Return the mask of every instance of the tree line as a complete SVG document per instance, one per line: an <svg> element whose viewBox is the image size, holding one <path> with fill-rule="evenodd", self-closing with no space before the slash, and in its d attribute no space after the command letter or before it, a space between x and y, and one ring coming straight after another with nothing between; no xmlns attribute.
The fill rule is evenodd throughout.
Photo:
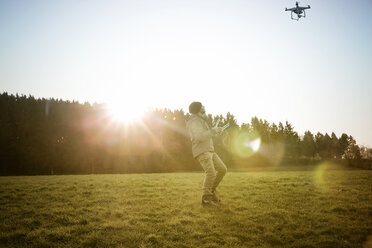
<svg viewBox="0 0 372 248"><path fill-rule="evenodd" d="M5 92L0 95L0 175L94 173L130 173L153 172L192 171L200 170L200 166L192 157L190 141L185 124L190 115L182 110L152 109L145 113L140 121L126 124L114 121L108 112L105 104L93 104L50 98L48 99L22 95L12 95ZM245 168L251 166L278 166L289 163L298 164L314 163L323 160L353 161L354 165L366 163L370 166L372 149L358 146L353 136L344 133L338 138L335 133L327 134L306 132L301 137L289 122L274 124L253 116L251 122L238 125L234 115L228 113L224 115L208 116L207 121L213 127L219 119L221 127L229 122L230 126L222 135L215 138L215 149L230 168Z"/></svg>

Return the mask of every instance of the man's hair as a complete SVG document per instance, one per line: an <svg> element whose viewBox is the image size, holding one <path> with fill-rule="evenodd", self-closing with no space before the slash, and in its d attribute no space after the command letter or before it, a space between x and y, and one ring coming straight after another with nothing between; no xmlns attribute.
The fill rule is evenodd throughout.
<svg viewBox="0 0 372 248"><path fill-rule="evenodd" d="M192 102L189 106L189 112L192 114L196 114L200 112L202 105L202 103L200 102Z"/></svg>

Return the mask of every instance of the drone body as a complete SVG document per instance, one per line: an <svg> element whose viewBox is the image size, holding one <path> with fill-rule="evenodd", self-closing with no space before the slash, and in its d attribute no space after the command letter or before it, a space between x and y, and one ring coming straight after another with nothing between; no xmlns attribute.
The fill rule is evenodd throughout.
<svg viewBox="0 0 372 248"><path fill-rule="evenodd" d="M297 20L297 21L302 17L306 18L306 14L305 10L307 9L310 9L310 5L309 5L306 7L302 7L298 5L300 3L296 2L296 7L292 8L289 9L285 8L285 11L291 11L291 19L293 20ZM293 17L293 13L297 15L297 18L295 18Z"/></svg>

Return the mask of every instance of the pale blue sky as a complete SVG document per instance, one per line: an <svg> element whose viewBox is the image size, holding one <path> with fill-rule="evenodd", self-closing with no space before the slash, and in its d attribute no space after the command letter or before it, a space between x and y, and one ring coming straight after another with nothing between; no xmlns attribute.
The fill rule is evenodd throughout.
<svg viewBox="0 0 372 248"><path fill-rule="evenodd" d="M306 129L315 132L334 132L338 135L345 132L354 136L358 144L372 146L372 0L350 1L346 0L332 1L309 0L301 1L300 5L312 5L305 18L297 22L290 19L290 13L284 11L285 7L294 7L295 0L239 1L174 1L55 1L51 0L37 1L0 0L0 91L33 95L37 97L52 97L73 100L121 104L124 110L134 106L140 109L148 107L188 108L188 104L194 100L202 101L208 112L215 114L233 113L240 123L249 121L253 115L275 123L289 121L301 135Z"/></svg>

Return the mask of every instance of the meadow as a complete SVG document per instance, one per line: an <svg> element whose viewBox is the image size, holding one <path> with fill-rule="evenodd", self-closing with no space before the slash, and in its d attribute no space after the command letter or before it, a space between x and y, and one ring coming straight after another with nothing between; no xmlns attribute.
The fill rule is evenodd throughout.
<svg viewBox="0 0 372 248"><path fill-rule="evenodd" d="M223 203L217 208L204 208L200 206L201 187L204 175L200 173L131 174L113 175L76 175L0 177L0 247L205 247L296 247L300 248L355 247L372 248L372 171L362 170L332 170L324 166L317 166L314 170L292 171L228 172L218 190Z"/></svg>

